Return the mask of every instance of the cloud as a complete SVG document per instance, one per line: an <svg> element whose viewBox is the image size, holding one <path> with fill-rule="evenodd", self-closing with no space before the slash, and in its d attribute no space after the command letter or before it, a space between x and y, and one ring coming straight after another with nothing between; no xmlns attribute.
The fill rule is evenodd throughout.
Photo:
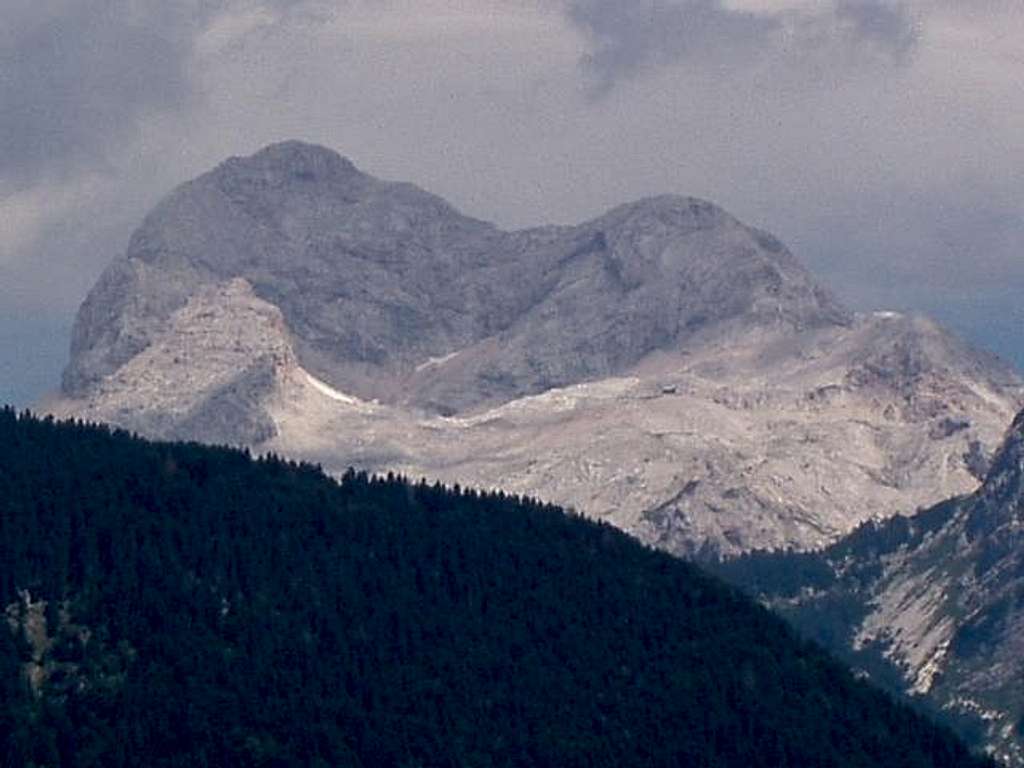
<svg viewBox="0 0 1024 768"><path fill-rule="evenodd" d="M220 14L255 6L288 13L308 0L34 0L7 0L3 30L0 34L0 191L22 190L45 178L66 178L77 173L104 168L112 151L138 137L151 117L185 112L194 108L198 96L191 67L194 42L204 27Z"/></svg>
<svg viewBox="0 0 1024 768"><path fill-rule="evenodd" d="M0 174L0 180L21 189L43 176L102 166L106 150L137 131L139 120L148 113L183 108L191 93L186 68L190 39L185 15L170 13L161 2L138 3L83 0L65 3L39 3L35 12L17 14L18 29L8 28L0 55Z"/></svg>
<svg viewBox="0 0 1024 768"><path fill-rule="evenodd" d="M592 41L594 48L584 62L595 77L598 89L606 89L620 79L635 76L648 67L690 57L698 58L719 55L748 57L764 47L777 31L778 19L725 9L718 0L656 0L652 2L621 2L617 0L572 0L568 8L568 17L583 30Z"/></svg>
<svg viewBox="0 0 1024 768"><path fill-rule="evenodd" d="M869 46L881 53L900 59L910 53L918 39L919 31L908 6L890 3L883 0L839 0L835 7L835 16L840 25L845 26L850 34L850 39L856 44Z"/></svg>
<svg viewBox="0 0 1024 768"><path fill-rule="evenodd" d="M27 406L37 400L42 393L55 391L55 383L67 354L67 340L70 330L70 325L66 318L37 317L27 318L0 304L0 365L0 404L15 404L19 406Z"/></svg>
<svg viewBox="0 0 1024 768"><path fill-rule="evenodd" d="M907 57L919 36L907 3L882 0L838 0L810 5L770 5L753 8L728 4L722 0L647 0L627 3L619 0L570 0L565 13L591 41L591 50L583 61L593 79L594 94L606 94L616 83L649 69L681 62L698 66L726 64L731 70L771 56L793 64L807 65L807 54L841 55L847 58L850 53L866 53L896 61Z"/></svg>

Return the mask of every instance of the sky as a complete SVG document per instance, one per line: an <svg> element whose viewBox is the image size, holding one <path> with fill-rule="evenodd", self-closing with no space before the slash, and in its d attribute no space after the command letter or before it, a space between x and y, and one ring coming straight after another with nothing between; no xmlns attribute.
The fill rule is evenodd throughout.
<svg viewBox="0 0 1024 768"><path fill-rule="evenodd" d="M853 309L920 311L1024 368L1024 3L1015 0L196 0L5 0L0 31L0 401L28 407L59 386L75 312L103 268L123 251L131 232L162 195L229 156L249 154L272 141L295 138L331 146L373 176L410 181L445 197L466 213L511 228L548 223L576 223L643 195L671 192L711 199L744 221L775 233L835 293Z"/></svg>

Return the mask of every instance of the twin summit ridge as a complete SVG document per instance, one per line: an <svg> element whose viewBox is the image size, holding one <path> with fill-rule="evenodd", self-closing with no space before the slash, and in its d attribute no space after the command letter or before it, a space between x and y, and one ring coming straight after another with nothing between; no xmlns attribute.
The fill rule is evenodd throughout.
<svg viewBox="0 0 1024 768"><path fill-rule="evenodd" d="M238 278L246 279L257 296L281 309L301 365L337 389L362 398L417 405L451 413L626 372L652 352L678 350L688 342L745 327L807 329L848 325L853 318L769 235L747 228L715 206L697 199L669 196L643 199L576 227L544 227L508 233L459 213L444 201L413 186L379 181L328 149L287 141L244 159L233 159L170 194L133 235L126 254L105 273L80 312L71 361L64 376L64 392L80 396L151 343L156 330L202 286Z"/></svg>
<svg viewBox="0 0 1024 768"><path fill-rule="evenodd" d="M865 520L922 507L973 489L1022 400L1022 380L998 359L969 347L926 319L885 313L858 315L841 306L777 240L704 201L678 196L653 197L622 206L579 226L551 226L508 232L459 213L443 200L409 184L377 181L328 148L287 141L222 165L175 190L149 214L85 300L74 326L71 357L55 412L124 426L149 437L241 444L314 461L339 474L350 465L528 494L608 520L648 543L679 554L737 553L755 548L809 548L829 543Z"/></svg>

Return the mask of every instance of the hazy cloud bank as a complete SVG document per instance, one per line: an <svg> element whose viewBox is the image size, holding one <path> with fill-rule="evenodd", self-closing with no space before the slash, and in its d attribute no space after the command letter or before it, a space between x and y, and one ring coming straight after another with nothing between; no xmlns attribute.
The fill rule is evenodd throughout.
<svg viewBox="0 0 1024 768"><path fill-rule="evenodd" d="M806 65L808 57L868 57L898 63L909 55L919 37L915 20L907 4L882 0L840 0L796 7L738 8L719 0L655 0L625 3L617 0L569 0L568 17L584 31L594 47L585 60L597 94L605 92L622 79L637 76L646 69L682 61L700 67L725 65L732 69L772 58L795 66Z"/></svg>

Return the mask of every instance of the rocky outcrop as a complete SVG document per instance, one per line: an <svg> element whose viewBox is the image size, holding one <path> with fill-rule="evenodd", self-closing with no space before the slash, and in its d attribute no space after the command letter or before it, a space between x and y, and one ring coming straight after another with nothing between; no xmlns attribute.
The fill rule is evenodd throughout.
<svg viewBox="0 0 1024 768"><path fill-rule="evenodd" d="M650 543L678 553L737 552L756 547L814 547L829 543L865 519L884 517L973 490L1008 419L1023 402L1020 378L998 361L972 349L925 319L887 314L855 316L828 294L777 240L701 200L666 195L623 205L583 225L505 232L460 214L440 199L412 186L375 180L330 150L289 141L223 165L175 191L146 218L123 256L108 269L81 308L58 411L128 426L147 435L244 444L316 461L339 472L351 464L531 494L613 522Z"/></svg>
<svg viewBox="0 0 1024 768"><path fill-rule="evenodd" d="M950 500L912 516L867 525L817 555L742 558L724 566L725 573L791 618L812 635L872 675L924 700L1007 765L1024 766L1024 741L1021 728L1024 696L1020 683L1024 668L1024 411L1013 422L982 486L973 494Z"/></svg>
<svg viewBox="0 0 1024 768"><path fill-rule="evenodd" d="M255 296L249 283L240 277L221 284L201 287L168 317L139 353L93 385L88 398L56 404L55 412L115 424L140 433L170 439L200 439L212 443L259 444L275 436L276 428L266 406L296 364L287 329L279 309Z"/></svg>

